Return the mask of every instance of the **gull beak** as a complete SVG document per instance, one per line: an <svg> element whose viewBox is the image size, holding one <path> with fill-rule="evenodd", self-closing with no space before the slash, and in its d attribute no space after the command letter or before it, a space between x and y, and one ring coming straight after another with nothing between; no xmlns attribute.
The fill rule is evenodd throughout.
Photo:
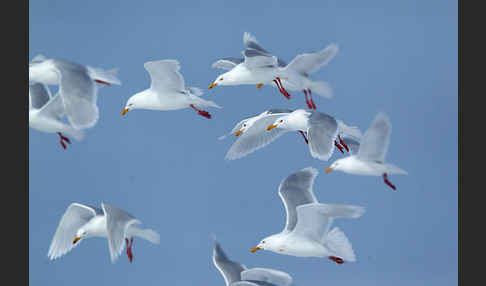
<svg viewBox="0 0 486 286"><path fill-rule="evenodd" d="M209 89L212 89L213 87L217 86L217 83L213 83L209 85Z"/></svg>
<svg viewBox="0 0 486 286"><path fill-rule="evenodd" d="M82 238L75 236L74 241L73 239L73 244L75 244Z"/></svg>
<svg viewBox="0 0 486 286"><path fill-rule="evenodd" d="M236 136L238 136L242 134L243 132L240 130L236 132L235 135Z"/></svg>
<svg viewBox="0 0 486 286"><path fill-rule="evenodd" d="M130 109L126 108L122 110L121 114L122 116L126 114L129 110Z"/></svg>
<svg viewBox="0 0 486 286"><path fill-rule="evenodd" d="M278 126L274 124L270 125L265 129L268 131Z"/></svg>
<svg viewBox="0 0 486 286"><path fill-rule="evenodd" d="M252 253L257 252L255 251L262 249L258 247L255 247L251 249L250 252Z"/></svg>
<svg viewBox="0 0 486 286"><path fill-rule="evenodd" d="M326 175L327 174L332 171L334 170L331 168L327 168L325 171Z"/></svg>

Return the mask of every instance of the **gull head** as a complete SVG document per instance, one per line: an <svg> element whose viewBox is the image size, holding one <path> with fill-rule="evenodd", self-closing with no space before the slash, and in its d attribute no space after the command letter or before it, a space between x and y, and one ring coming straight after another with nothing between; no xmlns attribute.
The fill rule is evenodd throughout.
<svg viewBox="0 0 486 286"><path fill-rule="evenodd" d="M289 128L289 115L285 115L285 116L280 117L272 124L268 126L267 126L266 130L269 131L273 129L278 127L279 128Z"/></svg>
<svg viewBox="0 0 486 286"><path fill-rule="evenodd" d="M216 86L223 85L231 85L233 82L233 77L231 73L230 72L226 72L226 73L219 75L214 82L209 85L209 89L211 89Z"/></svg>
<svg viewBox="0 0 486 286"><path fill-rule="evenodd" d="M250 128L251 128L254 123L260 118L259 116L255 116L255 117L250 118L242 122L241 127L235 134L235 136L239 136L244 133Z"/></svg>
<svg viewBox="0 0 486 286"><path fill-rule="evenodd" d="M349 157L342 158L335 161L325 170L326 175L332 171L337 170L343 171L347 170L349 165L353 163L351 162L355 158L352 156L347 156Z"/></svg>
<svg viewBox="0 0 486 286"><path fill-rule="evenodd" d="M279 234L277 234L265 238L261 240L259 244L250 250L251 254L259 250L267 250L276 252L280 252L283 251L282 242L280 238Z"/></svg>
<svg viewBox="0 0 486 286"><path fill-rule="evenodd" d="M142 98L139 94L134 94L136 95L131 96L128 100L125 107L121 112L122 116L126 114L127 112L132 110L134 109L141 108L141 104Z"/></svg>
<svg viewBox="0 0 486 286"><path fill-rule="evenodd" d="M87 237L88 233L84 228L80 228L76 233L76 234L73 240L73 244L75 244L82 239L86 237Z"/></svg>

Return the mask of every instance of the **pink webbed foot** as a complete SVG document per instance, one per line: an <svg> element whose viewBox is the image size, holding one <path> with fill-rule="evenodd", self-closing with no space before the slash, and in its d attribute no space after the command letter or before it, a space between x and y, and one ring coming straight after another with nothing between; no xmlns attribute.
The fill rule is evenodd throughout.
<svg viewBox="0 0 486 286"><path fill-rule="evenodd" d="M340 152L344 154L343 147L340 145L339 144L336 140L334 140L334 144L340 151Z"/></svg>
<svg viewBox="0 0 486 286"><path fill-rule="evenodd" d="M328 258L333 261L339 264L343 264L344 262L344 260L338 257L333 256L329 256Z"/></svg>
<svg viewBox="0 0 486 286"><path fill-rule="evenodd" d="M338 138L340 142L339 143L345 148L348 153L349 151L349 146L348 148L347 144L344 143L341 138L339 134L338 137Z"/></svg>
<svg viewBox="0 0 486 286"><path fill-rule="evenodd" d="M130 262L131 263L133 259L132 247L133 243L133 236L130 240L130 243L129 241L126 237L125 239L126 243L126 253L128 258Z"/></svg>
<svg viewBox="0 0 486 286"><path fill-rule="evenodd" d="M209 112L202 110L201 110L197 108L192 104L190 105L198 114L199 115L209 119L211 118L211 114Z"/></svg>
<svg viewBox="0 0 486 286"><path fill-rule="evenodd" d="M384 181L386 184L394 190L396 190L396 186L391 183L388 179L388 177L386 173L383 174Z"/></svg>
<svg viewBox="0 0 486 286"><path fill-rule="evenodd" d="M64 149L68 148L67 147L65 143L64 142L64 141L70 144L71 144L71 142L69 138L64 136L63 136L61 132L57 132L57 133L60 138L60 143L63 148Z"/></svg>

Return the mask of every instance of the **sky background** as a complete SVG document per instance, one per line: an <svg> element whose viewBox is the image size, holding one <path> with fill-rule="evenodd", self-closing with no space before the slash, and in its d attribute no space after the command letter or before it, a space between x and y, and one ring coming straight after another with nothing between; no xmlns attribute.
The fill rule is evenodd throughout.
<svg viewBox="0 0 486 286"><path fill-rule="evenodd" d="M31 1L29 9L29 60L38 54L107 69L118 67L122 86L103 87L99 93L100 119L96 126L87 130L85 139L62 149L57 136L30 129L29 138L29 280L32 285L224 285L224 280L212 263L212 234L216 235L229 257L250 267L267 267L289 272L297 285L457 285L458 273L458 200L458 58L457 1L418 1L200 1ZM245 31L251 32L263 47L288 62L297 54L321 49L332 43L339 44L339 53L328 65L312 75L313 80L326 80L334 90L334 99L313 96L319 110L365 130L379 111L388 113L393 127L387 161L409 171L409 176L393 175L389 178L399 189L395 192L387 187L380 177L355 176L339 172L323 173L333 160L344 156L337 151L328 162L312 158L299 133L288 133L270 145L238 160L227 162L224 158L235 137L219 142L218 137L230 131L237 122L271 108L306 108L303 92L292 92L291 100L285 99L275 87L225 86L208 90L207 86L223 71L211 68L211 64L220 57L239 56L243 49L242 36ZM278 184L291 173L311 165L320 171L314 185L314 194L321 203L355 204L366 207L367 211L360 219L333 221L348 235L357 256L357 262L340 265L324 258L301 258L266 252L249 252L262 238L281 231L285 222L285 210L277 194ZM71 202L96 205L106 202L127 210L142 221L142 227L152 228L161 234L160 246L136 238L133 247L134 261L130 264L124 252L114 265L110 263L107 239L93 238L85 241L59 260L51 261L47 258L48 247L63 214ZM144 62L162 59L178 59L187 86L201 87L205 97L221 105L223 109L207 108L214 117L209 120L197 115L193 110L163 111L134 110L124 119L120 113L130 95L150 87L150 78L143 66Z"/></svg>

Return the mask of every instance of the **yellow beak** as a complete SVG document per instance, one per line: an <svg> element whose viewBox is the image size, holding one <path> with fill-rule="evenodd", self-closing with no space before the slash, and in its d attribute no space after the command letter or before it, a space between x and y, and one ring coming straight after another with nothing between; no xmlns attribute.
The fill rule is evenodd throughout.
<svg viewBox="0 0 486 286"><path fill-rule="evenodd" d="M243 132L240 130L236 132L235 135L236 136L238 136L242 134Z"/></svg>
<svg viewBox="0 0 486 286"><path fill-rule="evenodd" d="M209 89L212 89L213 87L217 86L217 83L213 83L209 85Z"/></svg>
<svg viewBox="0 0 486 286"><path fill-rule="evenodd" d="M252 253L257 252L255 251L262 249L258 247L255 247L251 249L250 252Z"/></svg>
<svg viewBox="0 0 486 286"><path fill-rule="evenodd" d="M75 244L82 238L75 236L74 241L73 239L73 244Z"/></svg>
<svg viewBox="0 0 486 286"><path fill-rule="evenodd" d="M126 108L122 110L121 114L122 116L126 114L126 113L130 110Z"/></svg>
<svg viewBox="0 0 486 286"><path fill-rule="evenodd" d="M327 168L325 171L326 175L327 174L333 170L332 168Z"/></svg>
<svg viewBox="0 0 486 286"><path fill-rule="evenodd" d="M266 130L268 131L278 126L274 124L270 125L269 125Z"/></svg>

